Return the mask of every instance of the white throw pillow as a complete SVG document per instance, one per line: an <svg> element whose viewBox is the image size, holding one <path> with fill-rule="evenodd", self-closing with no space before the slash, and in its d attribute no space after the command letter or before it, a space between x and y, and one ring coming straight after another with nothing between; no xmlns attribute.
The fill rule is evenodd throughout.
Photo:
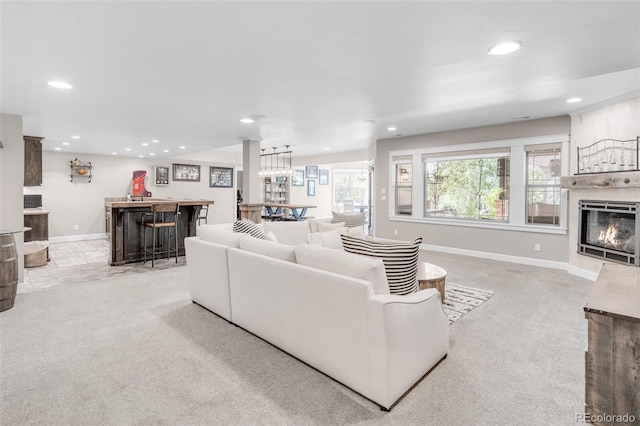
<svg viewBox="0 0 640 426"><path fill-rule="evenodd" d="M273 232L279 243L290 245L294 245L302 244L307 242L307 236L310 232L309 222L305 221L281 221L279 222L264 222L263 227L265 232L269 231Z"/></svg>
<svg viewBox="0 0 640 426"><path fill-rule="evenodd" d="M239 248L239 240L246 237L251 238L248 234L234 232L231 230L220 227L211 226L204 229L200 229L198 232L198 237L202 240L233 247Z"/></svg>
<svg viewBox="0 0 640 426"><path fill-rule="evenodd" d="M326 223L320 222L316 225L318 225L318 231L316 232L324 232L328 231L345 227L345 222L330 223Z"/></svg>
<svg viewBox="0 0 640 426"><path fill-rule="evenodd" d="M303 244L295 248L296 263L365 280L371 283L375 294L390 294L384 264L381 259L376 259L344 252L341 250L333 250L323 247Z"/></svg>
<svg viewBox="0 0 640 426"><path fill-rule="evenodd" d="M331 223L332 219L333 218L326 217L328 218L310 218L305 220L309 223L310 228L310 232L320 232L319 229L319 223Z"/></svg>
<svg viewBox="0 0 640 426"><path fill-rule="evenodd" d="M365 239L366 237L364 233L363 228L359 226L360 227L346 227L339 231L342 235L346 235L351 237L361 239Z"/></svg>
<svg viewBox="0 0 640 426"><path fill-rule="evenodd" d="M264 235L264 240L268 241L277 242L278 242L275 236L272 231L266 231Z"/></svg>
<svg viewBox="0 0 640 426"><path fill-rule="evenodd" d="M260 254L279 259L291 262L296 262L295 254L294 251L295 247L255 238L244 238L239 241L240 248L249 252Z"/></svg>
<svg viewBox="0 0 640 426"><path fill-rule="evenodd" d="M332 249L343 249L341 234L346 228L342 228L336 229L324 232L320 232L310 233L308 236L308 244L324 247Z"/></svg>

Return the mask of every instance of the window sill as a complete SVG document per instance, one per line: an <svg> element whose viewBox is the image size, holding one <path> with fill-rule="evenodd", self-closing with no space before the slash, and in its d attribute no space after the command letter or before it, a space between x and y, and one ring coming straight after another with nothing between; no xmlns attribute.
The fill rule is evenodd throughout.
<svg viewBox="0 0 640 426"><path fill-rule="evenodd" d="M387 220L392 221L418 223L453 226L503 230L510 231L538 233L548 234L567 235L567 227L558 227L546 225L531 225L487 222L483 221L476 221L449 219L444 219L424 218L405 216L389 216Z"/></svg>

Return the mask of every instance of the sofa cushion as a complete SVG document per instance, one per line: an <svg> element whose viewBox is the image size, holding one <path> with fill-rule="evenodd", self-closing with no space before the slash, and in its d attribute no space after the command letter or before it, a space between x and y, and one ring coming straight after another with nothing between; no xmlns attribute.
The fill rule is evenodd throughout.
<svg viewBox="0 0 640 426"><path fill-rule="evenodd" d="M344 252L341 250L336 250L305 244L295 247L296 263L365 280L371 283L375 294L390 294L383 261L379 259L375 259Z"/></svg>
<svg viewBox="0 0 640 426"><path fill-rule="evenodd" d="M342 213L332 212L333 216L332 223L345 222L346 226L349 227L361 226L364 225L365 214L363 213L344 214Z"/></svg>
<svg viewBox="0 0 640 426"><path fill-rule="evenodd" d="M313 232L308 235L308 244L324 247L332 249L343 249L341 237L340 235L342 231L346 230L346 228L342 227L343 228L335 229L323 232Z"/></svg>
<svg viewBox="0 0 640 426"><path fill-rule="evenodd" d="M236 233L229 229L226 229L222 227L212 226L205 227L203 226L197 230L198 237L203 240L223 245L239 248L239 241L241 238L248 237L248 235L243 233Z"/></svg>
<svg viewBox="0 0 640 426"><path fill-rule="evenodd" d="M327 223L321 222L317 224L317 231L314 232L324 232L341 228L345 227L345 222L329 223Z"/></svg>
<svg viewBox="0 0 640 426"><path fill-rule="evenodd" d="M319 228L319 224L322 223L331 223L333 218L327 217L323 218L309 218L305 220L309 223L311 233L312 232L320 232Z"/></svg>
<svg viewBox="0 0 640 426"><path fill-rule="evenodd" d="M246 233L250 235L255 238L264 239L264 231L262 227L248 219L243 219L239 221L236 220L233 225L233 232Z"/></svg>
<svg viewBox="0 0 640 426"><path fill-rule="evenodd" d="M340 231L341 234L360 239L365 239L366 237L364 233L363 227L359 226L357 227L349 227L341 228Z"/></svg>
<svg viewBox="0 0 640 426"><path fill-rule="evenodd" d="M251 252L291 262L296 262L294 251L295 247L270 241L262 240L255 238L244 238L239 241L239 248Z"/></svg>
<svg viewBox="0 0 640 426"><path fill-rule="evenodd" d="M380 259L384 262L389 288L391 294L406 294L413 293L418 291L417 275L418 265L419 248L423 238L418 238L414 241L406 242L402 241L390 242L369 241L364 239L353 238L347 235L341 235L344 249L347 252L371 257Z"/></svg>
<svg viewBox="0 0 640 426"><path fill-rule="evenodd" d="M264 240L268 241L277 242L278 242L275 236L272 231L266 231L264 235Z"/></svg>
<svg viewBox="0 0 640 426"><path fill-rule="evenodd" d="M279 243L290 245L294 245L302 244L307 242L307 236L310 232L309 222L305 221L279 221L274 222L264 222L263 227L265 232L272 231Z"/></svg>

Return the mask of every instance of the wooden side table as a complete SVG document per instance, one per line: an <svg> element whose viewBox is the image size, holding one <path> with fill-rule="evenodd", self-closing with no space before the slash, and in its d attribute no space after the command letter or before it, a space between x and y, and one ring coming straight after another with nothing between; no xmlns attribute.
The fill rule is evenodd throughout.
<svg viewBox="0 0 640 426"><path fill-rule="evenodd" d="M418 282L420 290L423 290L429 288L435 288L440 292L442 303L445 299L445 288L446 270L436 265L425 262L420 262L418 266Z"/></svg>

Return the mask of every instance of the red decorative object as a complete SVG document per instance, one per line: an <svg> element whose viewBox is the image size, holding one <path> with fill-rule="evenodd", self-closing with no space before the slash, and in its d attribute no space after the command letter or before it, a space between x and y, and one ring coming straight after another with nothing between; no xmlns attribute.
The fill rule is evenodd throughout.
<svg viewBox="0 0 640 426"><path fill-rule="evenodd" d="M151 197L152 193L146 190L144 184L147 172L144 170L138 170L133 172L132 193L133 196Z"/></svg>

